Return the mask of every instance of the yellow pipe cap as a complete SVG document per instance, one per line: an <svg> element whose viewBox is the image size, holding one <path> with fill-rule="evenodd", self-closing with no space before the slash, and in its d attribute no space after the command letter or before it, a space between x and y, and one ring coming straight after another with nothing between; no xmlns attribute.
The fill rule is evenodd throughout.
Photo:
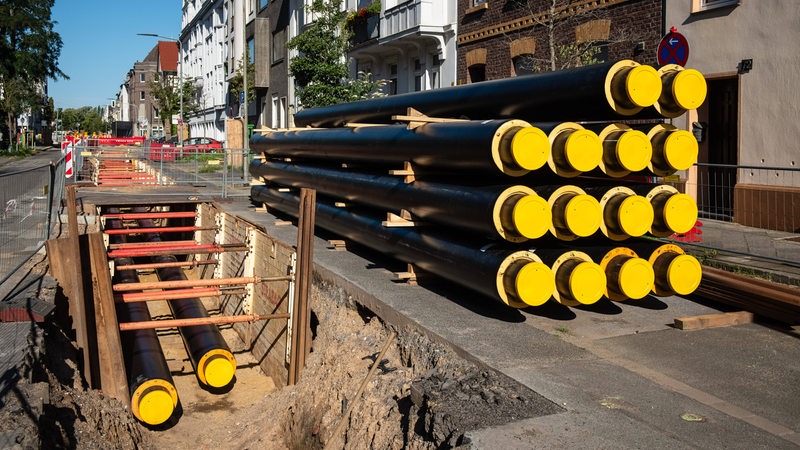
<svg viewBox="0 0 800 450"><path fill-rule="evenodd" d="M664 158L667 164L675 170L685 170L690 168L697 160L699 151L698 143L693 134L686 130L673 130L667 137L664 142Z"/></svg>
<svg viewBox="0 0 800 450"><path fill-rule="evenodd" d="M568 287L570 292L568 296L581 304L589 305L598 301L604 295L607 279L605 273L599 265L592 262L585 261L578 264L571 272L569 276Z"/></svg>
<svg viewBox="0 0 800 450"><path fill-rule="evenodd" d="M652 145L649 139L643 132L636 130L630 130L623 133L618 140L616 147L616 158L620 166L626 170L633 172L637 172L645 169L652 158Z"/></svg>
<svg viewBox="0 0 800 450"><path fill-rule="evenodd" d="M552 270L546 265L540 262L529 262L522 267L517 274L515 281L515 289L520 300L526 304L532 306L540 306L549 300L553 294L555 287L555 282Z"/></svg>
<svg viewBox="0 0 800 450"><path fill-rule="evenodd" d="M618 272L618 285L620 293L631 299L640 299L649 294L654 285L655 277L653 268L648 261L637 257L629 259L623 263Z"/></svg>
<svg viewBox="0 0 800 450"><path fill-rule="evenodd" d="M564 144L564 156L569 166L578 171L585 172L591 171L601 163L603 151L602 142L596 133L585 129L572 131Z"/></svg>
<svg viewBox="0 0 800 450"><path fill-rule="evenodd" d="M569 200L564 211L564 222L567 228L575 235L581 237L586 237L595 233L600 227L602 220L602 210L600 204L594 197L584 194L577 194Z"/></svg>
<svg viewBox="0 0 800 450"><path fill-rule="evenodd" d="M697 109L705 100L707 93L707 84L703 74L694 69L685 69L677 73L672 82L672 95L675 102L678 106L684 109L689 110Z"/></svg>
<svg viewBox="0 0 800 450"><path fill-rule="evenodd" d="M635 237L642 236L650 230L655 216L653 207L649 200L645 197L635 195L631 195L624 199L620 204L617 215L618 223L621 230L626 235Z"/></svg>
<svg viewBox="0 0 800 450"><path fill-rule="evenodd" d="M514 226L517 232L524 237L530 239L535 239L541 237L547 233L552 222L552 214L547 200L537 195L526 195L515 203L512 213L512 218Z"/></svg>
<svg viewBox="0 0 800 450"><path fill-rule="evenodd" d="M151 379L141 384L132 395L131 407L133 415L143 422L150 425L158 425L163 423L171 417L177 404L177 393L172 385L167 381L160 379Z"/></svg>
<svg viewBox="0 0 800 450"><path fill-rule="evenodd" d="M230 383L234 375L236 367L235 362L230 354L227 355L221 354L213 354L206 358L201 368L204 376L201 379L209 386L217 388L223 387Z"/></svg>
<svg viewBox="0 0 800 450"><path fill-rule="evenodd" d="M523 127L515 133L511 141L511 147L510 151L513 159L519 167L528 170L536 170L542 167L547 163L550 152L550 142L547 135L541 129L534 127Z"/></svg>
<svg viewBox="0 0 800 450"><path fill-rule="evenodd" d="M670 263L666 273L667 282L671 289L676 293L680 295L687 295L692 293L698 288L702 278L702 269L698 260L690 255L683 254L675 257Z"/></svg>
<svg viewBox="0 0 800 450"><path fill-rule="evenodd" d="M635 105L639 107L646 107L654 105L658 100L661 94L662 86L660 75L653 67L646 65L640 65L630 69L625 80L625 87L626 93L630 101Z"/></svg>
<svg viewBox="0 0 800 450"><path fill-rule="evenodd" d="M665 203L662 212L665 225L674 232L679 233L685 233L691 230L695 226L698 216L698 209L695 200L687 194L677 193L671 196Z"/></svg>

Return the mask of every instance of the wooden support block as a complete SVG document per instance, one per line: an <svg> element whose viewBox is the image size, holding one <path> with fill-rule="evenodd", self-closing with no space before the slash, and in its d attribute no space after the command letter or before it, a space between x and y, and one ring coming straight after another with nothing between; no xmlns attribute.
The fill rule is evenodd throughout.
<svg viewBox="0 0 800 450"><path fill-rule="evenodd" d="M292 222L290 221L275 221L274 224L276 226L285 226L292 225Z"/></svg>
<svg viewBox="0 0 800 450"><path fill-rule="evenodd" d="M413 227L418 225L418 222L410 221L410 214L405 216L397 215L388 211L386 221L382 221L382 226L387 227ZM407 214L407 211L404 212Z"/></svg>
<svg viewBox="0 0 800 450"><path fill-rule="evenodd" d="M413 108L409 107L406 115L393 115L391 120L397 121L408 122L407 127L410 131L427 123L436 123L459 122L467 121L465 119L441 118L429 117L426 115Z"/></svg>
<svg viewBox="0 0 800 450"><path fill-rule="evenodd" d="M335 202L334 205L335 207L340 208L344 208L348 206L347 203L343 202Z"/></svg>
<svg viewBox="0 0 800 450"><path fill-rule="evenodd" d="M412 264L407 264L407 271L403 272L394 272L394 279L397 280L404 281L410 285L417 285L419 280L426 276L427 272L423 270L418 268Z"/></svg>
<svg viewBox="0 0 800 450"><path fill-rule="evenodd" d="M328 243L329 244L328 248L334 251L346 251L346 241L342 240L329 240Z"/></svg>
<svg viewBox="0 0 800 450"><path fill-rule="evenodd" d="M280 188L276 190L278 190L278 192L290 192L293 190L290 188Z"/></svg>
<svg viewBox="0 0 800 450"><path fill-rule="evenodd" d="M751 312L743 311L733 312L681 317L674 320L676 328L683 330L695 330L730 326L748 323L752 323L754 315Z"/></svg>
<svg viewBox="0 0 800 450"><path fill-rule="evenodd" d="M411 183L415 181L415 173L412 164L408 161L404 161L404 168L401 170L388 170L390 175L400 176L404 176L404 183Z"/></svg>
<svg viewBox="0 0 800 450"><path fill-rule="evenodd" d="M380 126L385 126L385 124L366 123L348 122L343 126L353 128L369 127Z"/></svg>

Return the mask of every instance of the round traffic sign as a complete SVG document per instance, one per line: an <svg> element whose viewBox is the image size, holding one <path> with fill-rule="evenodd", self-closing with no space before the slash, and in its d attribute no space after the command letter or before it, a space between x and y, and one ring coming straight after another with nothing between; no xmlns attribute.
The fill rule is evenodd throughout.
<svg viewBox="0 0 800 450"><path fill-rule="evenodd" d="M678 33L676 28L672 27L669 32L662 39L657 50L657 61L659 65L674 64L685 66L688 60L689 54L689 47L688 42L682 34Z"/></svg>

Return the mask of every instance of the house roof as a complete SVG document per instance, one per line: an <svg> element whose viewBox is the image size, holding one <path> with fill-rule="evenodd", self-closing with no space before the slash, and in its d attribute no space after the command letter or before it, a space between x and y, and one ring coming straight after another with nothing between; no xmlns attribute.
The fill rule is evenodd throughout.
<svg viewBox="0 0 800 450"><path fill-rule="evenodd" d="M177 42L171 41L158 41L159 65L161 72L177 72L178 56L178 47Z"/></svg>

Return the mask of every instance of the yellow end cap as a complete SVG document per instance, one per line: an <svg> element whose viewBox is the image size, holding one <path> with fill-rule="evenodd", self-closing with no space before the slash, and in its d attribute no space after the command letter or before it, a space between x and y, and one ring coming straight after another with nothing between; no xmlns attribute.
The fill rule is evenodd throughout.
<svg viewBox="0 0 800 450"><path fill-rule="evenodd" d="M512 219L517 232L524 237L531 239L536 239L547 233L552 222L552 214L547 200L537 195L525 195L514 204L512 215Z"/></svg>
<svg viewBox="0 0 800 450"><path fill-rule="evenodd" d="M140 420L150 425L158 425L165 422L173 413L175 405L173 398L165 389L159 386L154 386L142 395L138 403L138 412Z"/></svg>
<svg viewBox="0 0 800 450"><path fill-rule="evenodd" d="M654 210L651 203L647 198L636 195L630 195L622 201L618 210L617 217L619 226L622 232L630 236L636 237L644 235L651 227L654 219Z"/></svg>
<svg viewBox="0 0 800 450"><path fill-rule="evenodd" d="M688 295L695 291L698 287L702 278L702 269L698 260L689 255L684 254L675 257L670 263L666 274L668 284L673 291L680 295Z"/></svg>
<svg viewBox="0 0 800 450"><path fill-rule="evenodd" d="M569 296L578 302L587 305L595 303L602 298L606 285L607 280L604 272L600 266L592 262L581 262L570 273L568 285L570 290Z"/></svg>
<svg viewBox="0 0 800 450"><path fill-rule="evenodd" d="M621 167L632 172L637 172L645 169L652 158L652 145L649 139L643 132L636 130L630 130L623 133L619 139L616 146L616 154L617 160Z"/></svg>
<svg viewBox="0 0 800 450"><path fill-rule="evenodd" d="M621 293L631 299L640 299L649 294L654 284L655 276L653 268L646 260L637 257L629 259L623 263L618 273L618 286Z"/></svg>
<svg viewBox="0 0 800 450"><path fill-rule="evenodd" d="M569 200L564 211L564 222L569 230L578 237L586 237L595 233L600 227L602 219L602 210L600 204L594 197L584 194L578 194Z"/></svg>
<svg viewBox="0 0 800 450"><path fill-rule="evenodd" d="M548 136L541 129L534 127L524 127L518 131L514 135L511 142L511 156L518 166L527 170L536 170L542 167L547 163L550 152L550 142Z"/></svg>
<svg viewBox="0 0 800 450"><path fill-rule="evenodd" d="M661 94L662 84L660 76L656 70L652 67L647 65L640 65L633 68L629 71L625 80L625 88L628 97L633 104L639 107L646 107L654 105L658 100Z"/></svg>
<svg viewBox="0 0 800 450"><path fill-rule="evenodd" d="M540 306L549 300L555 289L555 283L554 276L551 269L546 265L540 262L529 262L518 272L515 281L515 289L520 300L526 304L532 306Z"/></svg>
<svg viewBox="0 0 800 450"><path fill-rule="evenodd" d="M667 164L675 170L685 170L690 168L696 161L698 157L699 149L698 143L693 134L686 130L673 130L667 137L664 142L664 158Z"/></svg>
<svg viewBox="0 0 800 450"><path fill-rule="evenodd" d="M665 203L663 209L663 220L667 227L674 232L679 233L685 233L691 230L695 226L698 216L698 209L695 200L687 194L678 193L671 196Z"/></svg>
<svg viewBox="0 0 800 450"><path fill-rule="evenodd" d="M682 108L688 110L697 109L705 100L707 93L707 84L703 74L694 69L686 69L677 73L674 78L672 84L672 93L675 103Z"/></svg>
<svg viewBox="0 0 800 450"><path fill-rule="evenodd" d="M203 368L206 382L207 385L217 388L225 386L230 383L234 375L236 369L235 364L228 358L221 354L217 354L208 358Z"/></svg>
<svg viewBox="0 0 800 450"><path fill-rule="evenodd" d="M565 158L568 164L574 169L578 171L585 172L591 171L599 165L602 160L602 143L597 134L589 130L582 129L571 132L564 145Z"/></svg>

